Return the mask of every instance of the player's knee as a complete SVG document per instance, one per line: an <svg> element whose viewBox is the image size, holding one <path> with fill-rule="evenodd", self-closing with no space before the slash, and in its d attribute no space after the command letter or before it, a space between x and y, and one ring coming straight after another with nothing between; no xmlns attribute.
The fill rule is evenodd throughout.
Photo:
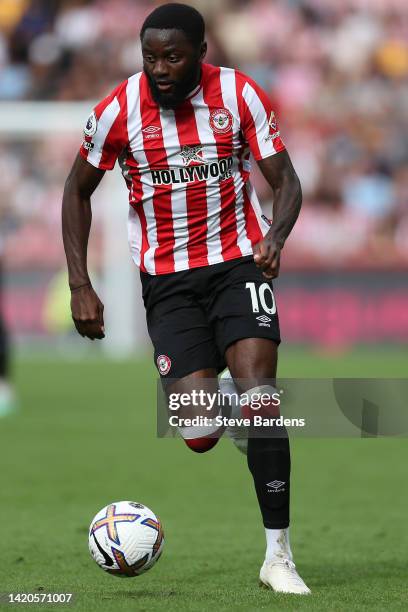
<svg viewBox="0 0 408 612"><path fill-rule="evenodd" d="M225 427L223 424L221 427L217 419L205 416L205 424L193 425L191 423L191 419L184 419L183 426L179 426L178 429L179 433L184 440L187 446L193 451L197 453L203 453L207 452L213 448L223 434ZM188 420L188 426L186 423Z"/></svg>
<svg viewBox="0 0 408 612"><path fill-rule="evenodd" d="M190 439L186 439L184 440L187 446L193 451L197 453L203 453L207 452L213 448L217 443L219 438L215 437L200 437L202 438Z"/></svg>
<svg viewBox="0 0 408 612"><path fill-rule="evenodd" d="M199 453L204 453L209 451L215 446L223 432L223 430L218 427L213 423L207 426L199 427L180 427L179 431L187 446L193 451Z"/></svg>
<svg viewBox="0 0 408 612"><path fill-rule="evenodd" d="M270 418L278 418L280 415L280 395L276 388L270 385L262 385L250 389L243 394L249 403L241 405L241 412L243 417L252 421L255 415Z"/></svg>

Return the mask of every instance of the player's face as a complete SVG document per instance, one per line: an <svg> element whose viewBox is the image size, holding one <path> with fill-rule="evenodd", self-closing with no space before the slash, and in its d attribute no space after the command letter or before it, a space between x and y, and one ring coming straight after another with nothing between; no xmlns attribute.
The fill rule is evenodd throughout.
<svg viewBox="0 0 408 612"><path fill-rule="evenodd" d="M206 52L206 43L196 47L192 44L181 30L159 29L148 28L143 35L142 43L143 67L148 79L154 100L164 108L176 108L194 88L198 83L200 78L201 64Z"/></svg>

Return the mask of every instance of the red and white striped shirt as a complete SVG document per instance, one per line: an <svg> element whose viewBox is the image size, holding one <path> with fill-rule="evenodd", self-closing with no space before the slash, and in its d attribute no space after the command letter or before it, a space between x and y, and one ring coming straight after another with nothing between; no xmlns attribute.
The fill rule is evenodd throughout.
<svg viewBox="0 0 408 612"><path fill-rule="evenodd" d="M182 104L173 110L162 109L153 100L145 73L137 73L120 85L94 109L84 130L85 138L80 153L92 166L110 171L118 158L129 190L129 242L134 261L145 272L154 275L214 264L252 254L254 245L259 242L269 229L268 220L264 218L255 192L249 181L250 166L249 155L259 160L284 150L273 110L266 94L253 80L236 70L203 64L201 83Z"/></svg>

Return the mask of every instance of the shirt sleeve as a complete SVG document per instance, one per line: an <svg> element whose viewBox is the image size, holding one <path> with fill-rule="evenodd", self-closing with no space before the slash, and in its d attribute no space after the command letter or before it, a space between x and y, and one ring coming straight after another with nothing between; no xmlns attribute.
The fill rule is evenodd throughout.
<svg viewBox="0 0 408 612"><path fill-rule="evenodd" d="M285 146L281 138L276 116L272 107L270 100L264 90L260 87L251 79L239 73L237 80L238 92L238 99L241 123L241 130L244 138L248 144L255 160L260 160L285 150Z"/></svg>
<svg viewBox="0 0 408 612"><path fill-rule="evenodd" d="M104 170L112 170L119 155L127 145L127 132L120 103L120 86L95 107L90 115L84 128L84 140L80 149L80 155L87 161L97 168Z"/></svg>

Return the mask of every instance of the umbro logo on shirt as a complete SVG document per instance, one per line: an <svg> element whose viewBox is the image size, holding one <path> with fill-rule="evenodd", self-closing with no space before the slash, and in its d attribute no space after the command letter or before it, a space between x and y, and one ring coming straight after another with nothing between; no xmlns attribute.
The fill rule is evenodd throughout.
<svg viewBox="0 0 408 612"><path fill-rule="evenodd" d="M141 130L142 131L146 139L156 138L160 138L161 127L151 125Z"/></svg>

